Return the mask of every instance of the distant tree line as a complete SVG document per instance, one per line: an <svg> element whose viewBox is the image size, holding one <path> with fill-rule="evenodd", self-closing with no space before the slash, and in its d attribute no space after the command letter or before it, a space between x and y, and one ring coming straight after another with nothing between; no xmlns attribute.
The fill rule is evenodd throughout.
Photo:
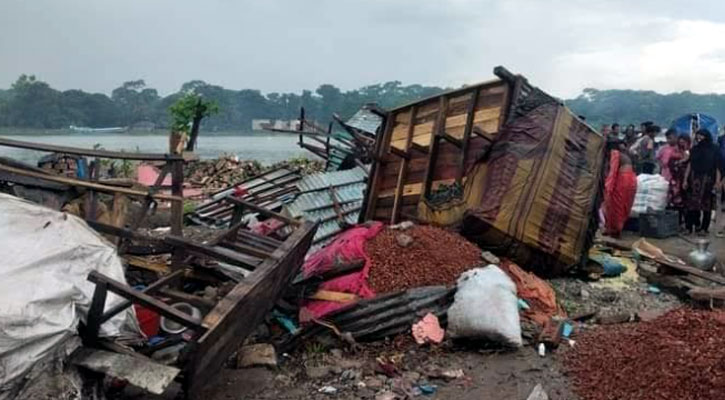
<svg viewBox="0 0 725 400"><path fill-rule="evenodd" d="M193 92L217 104L220 112L203 120L204 130L249 130L252 119L294 119L298 117L300 107L305 107L307 117L326 124L331 118L332 113L339 113L343 118L350 117L363 103L374 102L384 108L391 108L424 97L441 93L442 88L414 84L403 86L399 80L366 86L355 90L343 91L330 84L323 84L314 91L304 90L300 93L263 93L254 89L231 90L199 80L193 80L183 84L178 92L162 97L142 80L128 81L112 91L111 96L99 93L88 93L81 90L60 91L31 75L21 75L9 90L0 90L0 126L55 129L66 128L71 125L92 127L131 126L142 123L151 123L159 127L169 127L172 123L168 108L186 93ZM674 119L685 113L700 112L711 114L725 124L725 95L712 94L700 95L688 91L663 95L650 91L585 89L577 98L565 101L575 113L585 116L590 124L597 128L606 123L635 124L649 120L666 127Z"/></svg>
<svg viewBox="0 0 725 400"><path fill-rule="evenodd" d="M719 94L696 94L688 91L668 94L660 94L653 91L618 90L600 90L588 88L583 90L582 94L574 99L565 102L576 114L585 116L590 124L597 129L603 124L618 123L622 125L631 124L639 125L642 121L652 121L664 128L668 128L673 120L685 114L696 112L708 114L718 119L721 124L725 122L725 95Z"/></svg>
<svg viewBox="0 0 725 400"><path fill-rule="evenodd" d="M252 119L294 119L298 117L300 107L306 108L306 117L324 123L329 121L333 112L349 118L363 103L374 102L384 108L393 107L423 97L440 93L442 88L417 85L404 86L398 81L366 86L356 90L344 91L330 84L323 84L314 91L305 90L300 93L273 93L263 94L258 90L247 89L231 90L199 80L184 83L178 92L164 97L160 96L156 89L148 87L143 80L128 81L112 91L111 96L99 93L89 93L79 90L60 91L31 75L21 75L9 90L0 90L0 126L55 129L66 128L71 125L91 127L129 126L152 123L159 127L169 127L172 123L168 108L186 93L193 92L217 104L220 112L203 120L205 130L250 130Z"/></svg>

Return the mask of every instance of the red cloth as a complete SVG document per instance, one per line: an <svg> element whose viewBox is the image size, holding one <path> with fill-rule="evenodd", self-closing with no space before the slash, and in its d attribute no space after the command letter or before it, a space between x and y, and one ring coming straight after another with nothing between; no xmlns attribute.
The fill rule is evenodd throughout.
<svg viewBox="0 0 725 400"><path fill-rule="evenodd" d="M331 269L335 266L349 263L359 260L364 260L364 267L359 271L335 278L320 285L319 289L355 294L362 298L374 297L375 293L368 284L368 279L371 261L365 252L364 245L366 241L376 236L383 228L383 224L379 222L354 227L341 234L331 243L308 257L302 268L303 277L316 275ZM346 305L342 303L327 301L310 300L303 302L300 312L300 322L308 322L310 313L314 318L319 318Z"/></svg>
<svg viewBox="0 0 725 400"><path fill-rule="evenodd" d="M605 182L604 206L605 218L605 234L615 236L620 235L631 211L636 193L637 183L636 175L631 167L623 168L620 167L620 155L619 151L613 150L610 155L609 172Z"/></svg>

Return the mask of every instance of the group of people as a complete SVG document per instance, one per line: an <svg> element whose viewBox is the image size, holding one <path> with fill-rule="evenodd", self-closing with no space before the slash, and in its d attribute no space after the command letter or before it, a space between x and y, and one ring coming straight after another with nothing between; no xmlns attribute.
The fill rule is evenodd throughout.
<svg viewBox="0 0 725 400"><path fill-rule="evenodd" d="M638 133L632 124L621 134L618 123L603 127L602 132L606 138L606 176L602 216L604 220L604 235L619 237L630 214L637 191L637 175L659 173L669 184L667 198L668 208L679 211L681 228L687 234L707 235L710 229L712 212L716 203L716 192L722 190L722 172L725 146L725 137L721 137L717 145L713 140L713 134L705 129L694 129L694 145L689 134L680 134L671 128L665 134L666 143L658 144L656 138L661 134L661 128L649 121L641 125ZM718 236L722 236L725 232L718 232Z"/></svg>

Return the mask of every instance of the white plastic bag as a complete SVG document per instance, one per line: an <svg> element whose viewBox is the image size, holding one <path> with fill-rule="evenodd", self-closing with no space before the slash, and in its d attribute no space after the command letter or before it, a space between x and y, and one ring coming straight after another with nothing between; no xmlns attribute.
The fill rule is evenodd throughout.
<svg viewBox="0 0 725 400"><path fill-rule="evenodd" d="M632 217L636 217L643 213L664 211L667 205L668 197L669 182L663 177L657 174L641 174L637 176L637 188L634 203L630 215Z"/></svg>
<svg viewBox="0 0 725 400"><path fill-rule="evenodd" d="M493 264L483 268L477 268L465 272L459 277L454 301L448 312L448 331L452 338L487 339L511 346L518 347L522 345L522 340L515 283L501 269Z"/></svg>

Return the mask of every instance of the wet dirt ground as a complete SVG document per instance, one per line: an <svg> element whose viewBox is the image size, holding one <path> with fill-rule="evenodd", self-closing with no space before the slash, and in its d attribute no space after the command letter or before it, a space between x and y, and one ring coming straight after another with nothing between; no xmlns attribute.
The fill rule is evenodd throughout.
<svg viewBox="0 0 725 400"><path fill-rule="evenodd" d="M542 384L550 399L573 400L579 399L571 390L567 376L562 371L562 356L569 345L563 344L543 357L538 356L534 342L514 351L495 351L457 345L447 341L440 345L417 346L409 337L403 336L387 342L364 344L356 351L351 351L338 342L313 343L301 346L291 354L282 356L278 368L253 368L239 369L227 368L221 371L216 382L209 386L202 398L212 400L241 399L392 399L414 398L479 400L484 399L526 399L537 384ZM595 309L602 315L667 310L681 306L681 302L671 294L654 292L648 283L635 275L635 279L624 283L606 280L588 281L572 277L559 278L549 281L557 292L558 300L571 315ZM677 237L662 240L647 239L667 252L685 258L694 245L681 238ZM711 250L721 259L725 259L725 239L711 238ZM126 395L124 399L171 399L178 395L178 388L161 397ZM395 372L381 370L379 359L385 363L394 360ZM594 319L577 325L577 329L594 329L597 325ZM626 233L620 241L630 244L640 237ZM442 378L446 374L457 377ZM576 341L576 332L571 338Z"/></svg>

